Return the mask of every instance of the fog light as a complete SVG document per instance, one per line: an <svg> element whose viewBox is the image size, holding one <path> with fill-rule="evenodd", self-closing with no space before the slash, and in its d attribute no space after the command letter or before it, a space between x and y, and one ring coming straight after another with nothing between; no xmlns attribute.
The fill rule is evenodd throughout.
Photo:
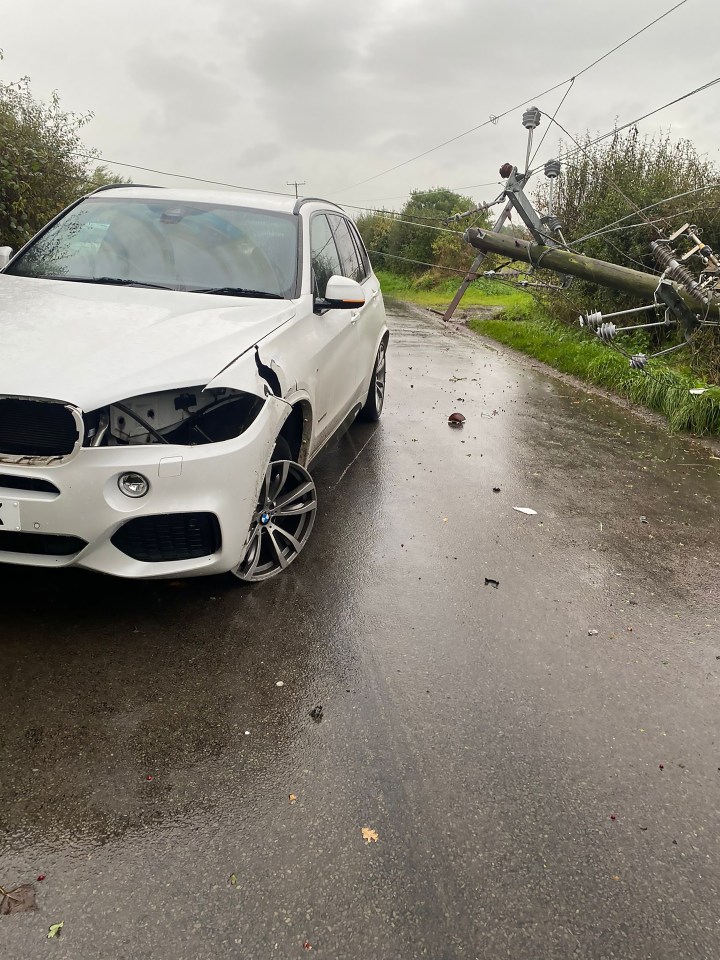
<svg viewBox="0 0 720 960"><path fill-rule="evenodd" d="M149 481L142 475L138 473L125 473L118 478L118 487L122 493L131 498L140 498L146 495L150 486Z"/></svg>

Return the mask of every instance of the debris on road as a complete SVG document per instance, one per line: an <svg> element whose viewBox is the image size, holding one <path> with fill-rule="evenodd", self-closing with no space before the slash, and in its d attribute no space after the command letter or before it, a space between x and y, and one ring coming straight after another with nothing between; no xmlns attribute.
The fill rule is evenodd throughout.
<svg viewBox="0 0 720 960"><path fill-rule="evenodd" d="M460 427L464 424L466 420L465 416L461 413L457 412L453 412L448 418L448 424L453 427Z"/></svg>
<svg viewBox="0 0 720 960"><path fill-rule="evenodd" d="M229 880L231 886L236 887L237 887L238 883L238 879L236 873L235 875L234 873L230 875Z"/></svg>
<svg viewBox="0 0 720 960"><path fill-rule="evenodd" d="M639 521L644 524L649 524L649 520L644 516L640 516Z"/></svg>
<svg viewBox="0 0 720 960"><path fill-rule="evenodd" d="M600 632L596 629L589 629L588 632L588 636L597 636Z"/></svg>
<svg viewBox="0 0 720 960"><path fill-rule="evenodd" d="M48 932L47 939L59 937L62 930L64 926L64 921L51 925Z"/></svg>
<svg viewBox="0 0 720 960"><path fill-rule="evenodd" d="M501 492L501 488L499 487L493 487L493 493L499 493Z"/></svg>
<svg viewBox="0 0 720 960"><path fill-rule="evenodd" d="M303 949L308 951L312 949L312 945L309 941L305 940L303 944Z"/></svg>
<svg viewBox="0 0 720 960"><path fill-rule="evenodd" d="M289 793L289 802L290 804L294 804L298 801L296 800L298 799L296 795L291 793L290 795Z"/></svg>
<svg viewBox="0 0 720 960"><path fill-rule="evenodd" d="M276 682L276 687L282 687L284 686L284 682L281 680Z"/></svg>
<svg viewBox="0 0 720 960"><path fill-rule="evenodd" d="M319 722L323 719L323 705L316 705L309 713L310 716L314 721Z"/></svg>
<svg viewBox="0 0 720 960"><path fill-rule="evenodd" d="M485 577L485 586L489 585L496 589L500 588L499 587L499 581L491 578Z"/></svg>
<svg viewBox="0 0 720 960"><path fill-rule="evenodd" d="M379 837L378 833L374 829L366 827L363 827L361 832L363 838L367 844L378 841Z"/></svg>
<svg viewBox="0 0 720 960"><path fill-rule="evenodd" d="M513 510L526 515L537 515L537 511L531 508L527 507L513 507Z"/></svg>
<svg viewBox="0 0 720 960"><path fill-rule="evenodd" d="M35 893L33 887L28 884L23 884L11 890L6 890L0 886L0 915L6 915L36 910Z"/></svg>

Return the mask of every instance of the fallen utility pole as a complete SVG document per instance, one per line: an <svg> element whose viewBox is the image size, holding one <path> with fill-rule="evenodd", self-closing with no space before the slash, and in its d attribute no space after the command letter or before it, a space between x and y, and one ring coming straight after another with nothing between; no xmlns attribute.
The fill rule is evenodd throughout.
<svg viewBox="0 0 720 960"><path fill-rule="evenodd" d="M463 235L466 241L485 254L492 253L530 264L536 268L546 269L648 299L653 299L658 294L659 278L630 268L588 257L565 250L530 242L507 235L470 227ZM692 296L680 287L672 285L690 311L706 313L714 319L720 318L720 306L717 302L708 304Z"/></svg>

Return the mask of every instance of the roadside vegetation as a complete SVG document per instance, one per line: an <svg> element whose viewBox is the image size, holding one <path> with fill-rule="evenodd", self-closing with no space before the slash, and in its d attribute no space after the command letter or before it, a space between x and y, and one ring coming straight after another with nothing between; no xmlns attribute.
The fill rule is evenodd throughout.
<svg viewBox="0 0 720 960"><path fill-rule="evenodd" d="M99 163L97 152L88 149L80 137L80 132L93 116L76 114L62 110L58 95L54 94L49 105L34 99L27 77L16 82L0 85L0 243L17 249L63 208L83 194L105 184L122 181Z"/></svg>

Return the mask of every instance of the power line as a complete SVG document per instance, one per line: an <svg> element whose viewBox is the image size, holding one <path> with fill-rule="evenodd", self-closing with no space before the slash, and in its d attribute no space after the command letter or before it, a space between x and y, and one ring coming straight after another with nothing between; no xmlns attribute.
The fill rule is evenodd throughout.
<svg viewBox="0 0 720 960"><path fill-rule="evenodd" d="M635 125L665 109L708 89L720 82L720 76L659 107L637 118L611 130L604 134L575 149L568 152L563 160L564 163L569 159L610 137L614 136L626 129ZM577 142L558 122L554 121L576 144ZM539 166L529 171L530 175L543 168Z"/></svg>
<svg viewBox="0 0 720 960"><path fill-rule="evenodd" d="M74 153L75 156L103 164L110 164L173 178L184 179L216 186L222 186L234 189L286 197L291 197L295 194L234 184L206 179L188 175L160 170L139 165L110 159L104 157L81 153Z"/></svg>
<svg viewBox="0 0 720 960"><path fill-rule="evenodd" d="M505 110L501 114L493 115L485 121L420 153L385 170L339 190L335 193L344 192L384 176L458 140L490 124L495 124L500 119L517 110L531 100L537 100L581 76L641 34L685 4L689 0L681 0L672 7L585 67L581 70L541 92L524 99L521 103Z"/></svg>

